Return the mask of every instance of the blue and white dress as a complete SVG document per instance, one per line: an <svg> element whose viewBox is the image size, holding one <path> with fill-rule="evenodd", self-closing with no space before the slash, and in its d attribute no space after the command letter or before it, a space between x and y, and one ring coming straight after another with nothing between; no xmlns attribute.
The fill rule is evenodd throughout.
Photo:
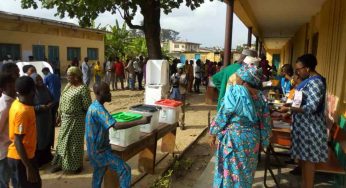
<svg viewBox="0 0 346 188"><path fill-rule="evenodd" d="M326 89L325 78L318 76L306 80L300 91L303 93L303 98L301 107L304 111L304 113L293 113L292 140L291 157L305 161L309 161L315 163L326 162L328 158L327 134L327 130L324 112Z"/></svg>

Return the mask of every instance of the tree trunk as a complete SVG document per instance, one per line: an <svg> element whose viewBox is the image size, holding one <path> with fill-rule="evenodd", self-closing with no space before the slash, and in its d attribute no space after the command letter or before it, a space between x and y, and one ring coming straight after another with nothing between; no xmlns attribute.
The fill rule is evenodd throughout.
<svg viewBox="0 0 346 188"><path fill-rule="evenodd" d="M146 41L146 47L147 45L149 59L162 59L162 54L160 40L160 34L161 30L160 23L160 1L156 0L147 0L142 4L141 8L141 12L144 18L143 24L145 37Z"/></svg>

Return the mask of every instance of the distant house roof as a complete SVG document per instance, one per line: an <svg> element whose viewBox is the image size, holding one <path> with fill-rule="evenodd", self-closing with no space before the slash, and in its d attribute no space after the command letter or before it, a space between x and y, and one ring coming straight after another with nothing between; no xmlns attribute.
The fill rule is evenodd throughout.
<svg viewBox="0 0 346 188"><path fill-rule="evenodd" d="M189 44L202 45L199 43L197 43L185 41L171 41L174 43L180 43Z"/></svg>
<svg viewBox="0 0 346 188"><path fill-rule="evenodd" d="M52 25L68 28L74 29L87 31L105 34L108 33L107 31L89 28L84 28L72 23L65 22L54 20L43 18L31 16L24 15L13 13L2 11L0 11L0 18L4 18L9 19L21 21L34 22L43 24Z"/></svg>

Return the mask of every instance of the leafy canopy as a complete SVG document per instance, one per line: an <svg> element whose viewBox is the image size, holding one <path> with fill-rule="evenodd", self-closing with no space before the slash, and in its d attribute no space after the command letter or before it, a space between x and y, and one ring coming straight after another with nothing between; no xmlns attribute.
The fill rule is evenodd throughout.
<svg viewBox="0 0 346 188"><path fill-rule="evenodd" d="M56 16L59 16L61 18L68 16L72 18L76 17L79 21L81 26L88 27L92 26L92 21L96 19L100 13L103 13L107 11L111 12L113 14L119 13L124 19L130 28L135 29L139 29L144 30L143 26L139 25L133 25L131 21L132 21L134 17L141 7L144 7L146 3L160 1L160 7L165 14L169 13L175 8L179 8L181 4L185 2L185 5L193 10L200 6L205 0L21 0L21 4L22 8L38 8L37 1L41 2L43 7L49 9L57 7L57 11Z"/></svg>

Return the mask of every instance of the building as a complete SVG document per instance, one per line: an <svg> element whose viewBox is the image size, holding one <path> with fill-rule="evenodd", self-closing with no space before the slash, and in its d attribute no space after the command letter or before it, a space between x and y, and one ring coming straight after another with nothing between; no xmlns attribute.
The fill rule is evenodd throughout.
<svg viewBox="0 0 346 188"><path fill-rule="evenodd" d="M252 34L256 37L256 48L262 53L266 53L268 60L273 64L281 66L284 64L294 64L297 58L306 53L311 53L316 55L318 61L317 70L320 73L326 78L327 82L328 97L334 98L337 104L333 105L333 109L328 109L337 120L337 116L346 113L346 54L346 0L284 0L280 1L272 0L263 1L251 0L233 0L234 12L246 26L248 29L248 40L250 43ZM228 29L225 36L232 36L232 32ZM232 7L228 4L228 8ZM231 20L231 17L226 18Z"/></svg>
<svg viewBox="0 0 346 188"><path fill-rule="evenodd" d="M92 61L104 61L104 37L107 32L99 30L86 28L82 28L77 25L69 23L35 17L16 14L0 11L0 61L2 61L7 54L10 54L14 60L28 61L31 55L35 60L47 60L51 62L59 58L61 73L64 73L71 61L76 57L80 60L87 56Z"/></svg>
<svg viewBox="0 0 346 188"><path fill-rule="evenodd" d="M163 47L170 53L187 52L198 52L200 47L200 44L198 43L189 42L185 41L174 41L170 40L166 42L164 42L162 43L162 47Z"/></svg>
<svg viewBox="0 0 346 188"><path fill-rule="evenodd" d="M167 51L170 55L176 58L180 59L180 61L184 63L187 60L196 59L194 60L201 59L203 63L204 62L208 59L212 61L218 62L221 60L220 51L219 49L207 48L203 48L199 46L202 44L190 42L176 41L168 41L166 42L162 42L161 45L163 49Z"/></svg>

